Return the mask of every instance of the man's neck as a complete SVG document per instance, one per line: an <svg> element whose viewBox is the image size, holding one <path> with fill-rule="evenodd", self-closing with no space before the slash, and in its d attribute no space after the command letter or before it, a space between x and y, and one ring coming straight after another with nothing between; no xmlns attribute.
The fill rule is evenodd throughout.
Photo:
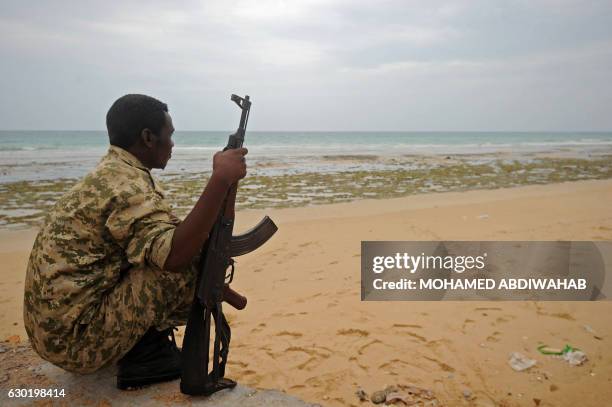
<svg viewBox="0 0 612 407"><path fill-rule="evenodd" d="M129 147L131 148L124 149L138 159L147 169L151 170L153 168L152 167L146 158L146 155L138 145L134 146Z"/></svg>

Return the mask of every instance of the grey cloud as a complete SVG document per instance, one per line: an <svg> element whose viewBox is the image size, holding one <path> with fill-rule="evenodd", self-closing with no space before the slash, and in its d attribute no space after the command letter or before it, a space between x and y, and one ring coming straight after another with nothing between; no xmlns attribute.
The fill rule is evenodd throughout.
<svg viewBox="0 0 612 407"><path fill-rule="evenodd" d="M298 129L478 130L611 129L612 120L604 111L612 99L610 82L612 59L612 4L604 1L376 1L314 0L298 2L261 0L231 2L216 1L164 2L25 2L7 1L0 6L0 82L4 91L0 99L1 128L103 129L103 116L114 99L127 92L147 92L168 102L179 129L216 129L233 127L235 113L225 101L231 92L250 92L256 104L251 122L254 129Z"/></svg>

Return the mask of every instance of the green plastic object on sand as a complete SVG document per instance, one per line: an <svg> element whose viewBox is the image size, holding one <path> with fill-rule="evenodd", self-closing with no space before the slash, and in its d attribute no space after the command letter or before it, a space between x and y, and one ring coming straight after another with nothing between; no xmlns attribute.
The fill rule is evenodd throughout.
<svg viewBox="0 0 612 407"><path fill-rule="evenodd" d="M546 355L563 355L569 352L574 352L580 350L577 348L575 348L568 344L566 344L564 348L560 350L559 350L555 348L551 348L547 345L541 345L537 347L537 349L541 354Z"/></svg>

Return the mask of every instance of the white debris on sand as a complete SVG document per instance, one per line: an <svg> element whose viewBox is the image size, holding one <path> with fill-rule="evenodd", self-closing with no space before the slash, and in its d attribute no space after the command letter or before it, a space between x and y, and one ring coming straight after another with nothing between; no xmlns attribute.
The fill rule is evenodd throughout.
<svg viewBox="0 0 612 407"><path fill-rule="evenodd" d="M574 366L579 366L581 365L588 360L587 355L583 352L579 350L573 350L575 351L570 351L563 354L563 359L571 365Z"/></svg>
<svg viewBox="0 0 612 407"><path fill-rule="evenodd" d="M536 365L537 361L529 358L525 356L518 352L513 352L510 354L510 358L508 362L511 367L516 371L523 371L528 369Z"/></svg>

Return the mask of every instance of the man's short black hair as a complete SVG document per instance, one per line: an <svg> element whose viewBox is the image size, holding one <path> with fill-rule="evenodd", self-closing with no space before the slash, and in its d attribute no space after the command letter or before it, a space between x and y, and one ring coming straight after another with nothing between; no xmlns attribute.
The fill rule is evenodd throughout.
<svg viewBox="0 0 612 407"><path fill-rule="evenodd" d="M106 122L110 144L126 149L135 144L143 130L147 128L155 134L159 134L159 132L166 122L165 112L169 112L166 104L150 96L138 94L128 94L116 100L110 108L106 116Z"/></svg>

